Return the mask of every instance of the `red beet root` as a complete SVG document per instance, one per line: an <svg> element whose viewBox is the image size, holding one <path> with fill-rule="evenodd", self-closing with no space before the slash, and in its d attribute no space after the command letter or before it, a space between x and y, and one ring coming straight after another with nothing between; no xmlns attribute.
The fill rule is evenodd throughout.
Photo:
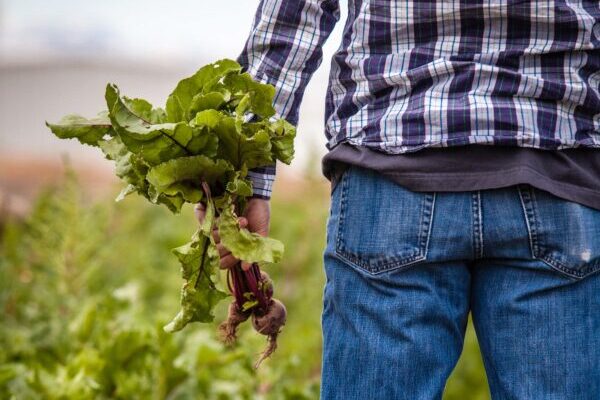
<svg viewBox="0 0 600 400"><path fill-rule="evenodd" d="M260 273L260 278L259 289L262 290L266 297L270 299L273 295L273 282L270 277L265 271L261 270Z"/></svg>
<svg viewBox="0 0 600 400"><path fill-rule="evenodd" d="M254 313L252 316L252 323L255 330L260 333L268 337L268 343L267 347L261 355L255 366L257 369L261 362L273 354L277 347L277 337L284 325L285 325L287 312L285 306L278 299L271 299L266 313L258 314Z"/></svg>
<svg viewBox="0 0 600 400"><path fill-rule="evenodd" d="M229 309L228 319L219 326L219 330L222 341L231 346L237 339L237 327L252 315L252 323L255 330L267 337L268 344L266 348L261 354L255 365L256 369L267 358L273 354L277 347L277 338L286 321L287 312L285 306L278 300L273 298L273 282L267 273L260 270L257 264L253 264L249 270L243 271L238 264L228 271L228 286L234 297L234 301L230 304Z"/></svg>
<svg viewBox="0 0 600 400"><path fill-rule="evenodd" d="M226 321L222 322L219 326L219 331L221 340L227 345L233 345L237 339L237 329L240 324L244 322L249 318L251 313L242 311L238 306L235 300L229 305L228 312L228 317Z"/></svg>

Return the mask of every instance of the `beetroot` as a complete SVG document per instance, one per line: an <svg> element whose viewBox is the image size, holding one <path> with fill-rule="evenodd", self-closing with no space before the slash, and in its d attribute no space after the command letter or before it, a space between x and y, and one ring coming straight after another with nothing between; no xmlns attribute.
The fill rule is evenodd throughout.
<svg viewBox="0 0 600 400"><path fill-rule="evenodd" d="M220 338L226 345L232 345L237 340L237 327L251 316L254 329L267 337L268 342L267 346L254 366L258 368L262 361L272 355L277 347L277 338L286 321L287 312L283 303L273 297L273 282L268 274L260 269L257 264L253 264L249 270L243 271L239 263L228 271L227 280L228 286L234 298L229 307L228 319L219 325Z"/></svg>
<svg viewBox="0 0 600 400"><path fill-rule="evenodd" d="M267 298L272 298L273 294L273 282L270 277L265 271L261 270L260 272L259 289L264 293Z"/></svg>
<svg viewBox="0 0 600 400"><path fill-rule="evenodd" d="M277 347L277 338L283 326L285 325L287 313L286 309L282 302L274 298L271 298L267 311L264 313L254 313L252 316L252 323L255 330L260 333L268 337L268 343L267 347L254 366L257 368L263 360L271 356Z"/></svg>
<svg viewBox="0 0 600 400"><path fill-rule="evenodd" d="M240 324L244 322L250 317L251 313L248 311L245 312L238 306L236 301L233 301L228 308L228 316L227 320L223 322L219 325L219 329L220 337L223 342L228 345L234 344L237 339L237 329Z"/></svg>

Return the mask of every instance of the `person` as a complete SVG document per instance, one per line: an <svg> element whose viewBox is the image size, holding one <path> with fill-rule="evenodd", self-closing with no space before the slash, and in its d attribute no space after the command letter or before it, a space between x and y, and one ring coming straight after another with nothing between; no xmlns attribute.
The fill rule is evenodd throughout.
<svg viewBox="0 0 600 400"><path fill-rule="evenodd" d="M324 261L326 276L322 319L323 339L321 398L328 399L439 399L462 350L466 324L471 312L493 399L600 399L600 273L600 137L600 5L599 1L535 0L350 0L341 42L333 56L325 104L325 131L329 151L323 160L323 173L333 182ZM341 16L338 0L260 0L247 42L237 60L255 79L274 85L276 115L296 125L305 87L322 60L322 47ZM276 170L274 166L250 171L254 193L242 225L265 235L269 225L269 199ZM237 262L221 245L222 266L231 267Z"/></svg>

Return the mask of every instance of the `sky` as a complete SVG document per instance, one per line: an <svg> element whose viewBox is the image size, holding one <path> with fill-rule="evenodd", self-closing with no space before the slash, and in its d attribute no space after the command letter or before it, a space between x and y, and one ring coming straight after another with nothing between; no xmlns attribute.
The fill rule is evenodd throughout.
<svg viewBox="0 0 600 400"><path fill-rule="evenodd" d="M116 65L134 70L133 65L188 74L205 64L223 58L235 58L244 47L259 0L104 0L100 1L70 0L0 0L0 67L11 68L10 73L15 74L26 84L30 80L25 72L20 76L18 71L29 65L89 61L102 65ZM303 169L308 161L313 162L313 170L317 169L315 160L326 152L323 130L324 104L331 57L341 41L341 31L347 8L343 3L341 19L323 49L323 62L306 89L301 108L297 144L299 161L294 164ZM4 103L12 106L10 114L18 113L31 120L20 127L20 131L38 138L46 134L42 121L25 109L29 103L23 99L23 111L4 93ZM0 144L14 143L14 147L25 148L32 139L21 137L11 140L0 130ZM6 74L3 85L18 93L31 92L37 89L19 86ZM56 90L56 77L47 75L53 81L41 82L48 91ZM38 113L48 118L55 118L56 110ZM42 141L34 140L42 150L46 148ZM81 104L92 103L82 98ZM85 82L88 78L84 75L79 79ZM65 84L69 84L69 78L64 77ZM79 111L66 109L65 113ZM163 91L155 91L163 97ZM66 108L68 99L63 99ZM45 79L36 75L36 79ZM77 99L71 99L76 105Z"/></svg>
<svg viewBox="0 0 600 400"><path fill-rule="evenodd" d="M2 0L3 9L1 42L3 55L15 58L31 56L35 54L50 56L66 52L85 56L108 54L136 58L156 59L174 57L181 59L194 59L196 54L225 55L238 52L243 44L243 37L249 30L256 2L245 0L171 0L167 2L162 0L112 0L94 1L68 0Z"/></svg>
<svg viewBox="0 0 600 400"><path fill-rule="evenodd" d="M109 0L95 1L73 0L0 0L0 50L3 57L15 59L46 56L63 56L67 53L85 56L100 56L107 55L168 61L194 60L201 56L210 58L230 56L239 53L249 32L253 17L258 4L258 0ZM339 29L328 41L339 43L340 38Z"/></svg>

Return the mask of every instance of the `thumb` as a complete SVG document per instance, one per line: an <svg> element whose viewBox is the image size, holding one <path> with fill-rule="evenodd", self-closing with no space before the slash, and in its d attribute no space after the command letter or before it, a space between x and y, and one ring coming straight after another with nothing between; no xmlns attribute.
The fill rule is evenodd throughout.
<svg viewBox="0 0 600 400"><path fill-rule="evenodd" d="M256 233L262 236L267 236L269 232L270 214L270 205L267 200L257 199L252 199L250 202L245 215L248 221L248 230Z"/></svg>

